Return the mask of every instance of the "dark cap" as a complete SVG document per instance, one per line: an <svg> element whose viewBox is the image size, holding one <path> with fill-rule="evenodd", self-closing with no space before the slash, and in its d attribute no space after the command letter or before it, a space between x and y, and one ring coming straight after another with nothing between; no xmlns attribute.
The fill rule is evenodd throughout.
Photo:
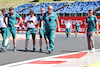
<svg viewBox="0 0 100 67"><path fill-rule="evenodd" d="M14 8L12 7L10 7L9 10L14 10Z"/></svg>
<svg viewBox="0 0 100 67"><path fill-rule="evenodd" d="M6 11L6 9L2 8L2 12Z"/></svg>
<svg viewBox="0 0 100 67"><path fill-rule="evenodd" d="M30 10L30 13L34 14L34 11L32 10Z"/></svg>

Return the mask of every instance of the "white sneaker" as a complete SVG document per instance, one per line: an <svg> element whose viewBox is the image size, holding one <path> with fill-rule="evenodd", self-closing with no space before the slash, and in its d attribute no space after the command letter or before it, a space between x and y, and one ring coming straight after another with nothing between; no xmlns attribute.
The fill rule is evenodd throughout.
<svg viewBox="0 0 100 67"><path fill-rule="evenodd" d="M92 48L91 52L94 53L95 52L95 48Z"/></svg>

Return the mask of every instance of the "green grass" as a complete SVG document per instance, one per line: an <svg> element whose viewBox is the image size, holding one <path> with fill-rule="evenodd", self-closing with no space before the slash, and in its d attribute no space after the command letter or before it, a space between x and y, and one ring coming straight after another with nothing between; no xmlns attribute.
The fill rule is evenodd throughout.
<svg viewBox="0 0 100 67"><path fill-rule="evenodd" d="M0 9L3 8L15 7L25 3L32 3L33 0L0 0Z"/></svg>
<svg viewBox="0 0 100 67"><path fill-rule="evenodd" d="M63 1L100 1L98 0L60 0Z"/></svg>

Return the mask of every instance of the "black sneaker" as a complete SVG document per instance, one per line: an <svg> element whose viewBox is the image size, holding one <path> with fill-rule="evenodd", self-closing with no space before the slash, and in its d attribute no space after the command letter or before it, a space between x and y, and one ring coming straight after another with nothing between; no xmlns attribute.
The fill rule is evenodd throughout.
<svg viewBox="0 0 100 67"><path fill-rule="evenodd" d="M35 48L33 48L33 52L36 52Z"/></svg>
<svg viewBox="0 0 100 67"><path fill-rule="evenodd" d="M23 51L27 52L27 48L24 48Z"/></svg>
<svg viewBox="0 0 100 67"><path fill-rule="evenodd" d="M51 54L51 50L49 49L48 48L47 54Z"/></svg>
<svg viewBox="0 0 100 67"><path fill-rule="evenodd" d="M42 52L42 49L41 49L37 52Z"/></svg>

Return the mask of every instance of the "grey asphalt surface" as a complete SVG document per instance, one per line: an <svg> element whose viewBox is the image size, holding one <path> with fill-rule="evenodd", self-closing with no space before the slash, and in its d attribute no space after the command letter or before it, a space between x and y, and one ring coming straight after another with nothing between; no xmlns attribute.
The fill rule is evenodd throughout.
<svg viewBox="0 0 100 67"><path fill-rule="evenodd" d="M50 54L46 54L46 44L44 39L43 42L43 51L42 53L36 52L32 52L32 46L33 48L32 44L32 40L29 40L28 51L29 52L24 52L22 51L25 46L25 39L21 40L17 40L17 47L16 45L17 52L13 52L13 44L11 39L10 42L10 46L7 50L7 51L3 53L0 51L0 66L3 65L4 65L17 62L22 61L33 59L45 57L50 56L62 54L74 52L85 51L83 50L88 50L87 45L87 41L86 37L84 38L82 38L82 34L79 35L78 39L74 37L76 36L73 34L72 34L70 39L68 39L67 41L66 36L65 34L56 34L55 43L55 47L54 52L53 52ZM97 49L99 49L100 47L100 40L99 42L100 38L100 35L95 35L94 39L95 39L96 50ZM36 49L38 52L39 48L39 39L36 39ZM0 40L0 45L2 44L2 40Z"/></svg>

